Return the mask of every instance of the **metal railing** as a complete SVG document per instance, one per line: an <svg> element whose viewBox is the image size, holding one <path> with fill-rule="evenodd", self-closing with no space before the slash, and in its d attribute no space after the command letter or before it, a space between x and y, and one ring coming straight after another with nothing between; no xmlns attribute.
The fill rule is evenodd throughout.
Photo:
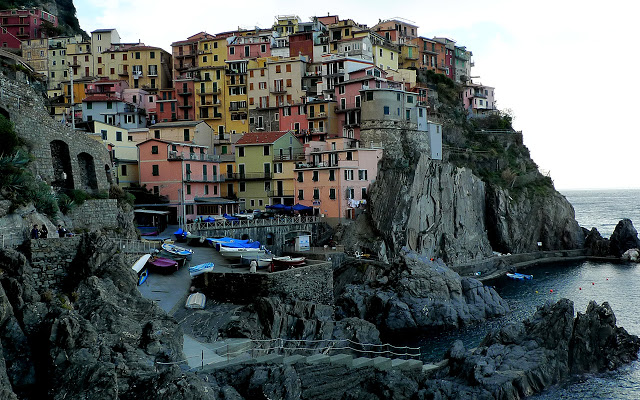
<svg viewBox="0 0 640 400"><path fill-rule="evenodd" d="M127 239L113 238L109 238L118 248L122 253L138 253L143 254L150 253L154 250L158 248L158 242Z"/></svg>
<svg viewBox="0 0 640 400"><path fill-rule="evenodd" d="M277 216L271 219L236 220L229 220L225 219L212 222L196 222L186 225L186 230L192 232L198 232L217 229L238 228L268 227L273 226L298 224L317 223L321 222L320 217L314 216L295 216L291 217L283 216Z"/></svg>

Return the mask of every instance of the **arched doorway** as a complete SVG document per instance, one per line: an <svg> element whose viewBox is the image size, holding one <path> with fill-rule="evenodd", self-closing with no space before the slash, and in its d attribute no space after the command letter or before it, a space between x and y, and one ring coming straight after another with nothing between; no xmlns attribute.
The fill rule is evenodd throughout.
<svg viewBox="0 0 640 400"><path fill-rule="evenodd" d="M84 190L97 190L98 188L97 180L93 156L85 152L83 152L78 154L78 163L81 183Z"/></svg>
<svg viewBox="0 0 640 400"><path fill-rule="evenodd" d="M4 116L7 120L11 120L10 115L8 111L2 107L0 107L0 115Z"/></svg>
<svg viewBox="0 0 640 400"><path fill-rule="evenodd" d="M66 142L59 140L53 140L50 144L52 164L54 173L52 186L59 188L69 189L73 189L74 185L70 155L68 146Z"/></svg>

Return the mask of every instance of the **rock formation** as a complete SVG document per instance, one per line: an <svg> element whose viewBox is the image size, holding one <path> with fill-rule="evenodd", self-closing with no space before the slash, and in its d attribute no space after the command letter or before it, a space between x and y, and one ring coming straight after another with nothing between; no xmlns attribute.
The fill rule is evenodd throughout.
<svg viewBox="0 0 640 400"><path fill-rule="evenodd" d="M617 224L611 237L610 238L610 250L613 256L619 257L627 250L635 248L640 248L640 240L638 237L637 232L630 219L623 219Z"/></svg>
<svg viewBox="0 0 640 400"><path fill-rule="evenodd" d="M448 268L441 261L429 260L414 253L406 253L402 264L390 265L363 262L361 266L350 265L342 267L337 273L335 285L337 314L347 317L358 317L372 322L381 329L387 331L421 328L451 329L482 321L487 318L507 314L509 307L492 288L486 287L473 278L462 278ZM354 273L360 269L364 269L363 273Z"/></svg>

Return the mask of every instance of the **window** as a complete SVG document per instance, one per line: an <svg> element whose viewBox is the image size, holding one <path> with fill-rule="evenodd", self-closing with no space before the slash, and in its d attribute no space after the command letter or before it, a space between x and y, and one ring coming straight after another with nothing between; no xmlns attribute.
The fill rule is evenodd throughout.
<svg viewBox="0 0 640 400"><path fill-rule="evenodd" d="M345 180L353 180L353 170L344 170Z"/></svg>
<svg viewBox="0 0 640 400"><path fill-rule="evenodd" d="M329 181L335 181L335 170L329 170Z"/></svg>
<svg viewBox="0 0 640 400"><path fill-rule="evenodd" d="M411 118L411 110L406 110L406 119L408 122Z"/></svg>
<svg viewBox="0 0 640 400"><path fill-rule="evenodd" d="M298 176L297 181L300 182L304 182L303 176L304 176L303 172L299 171L298 174Z"/></svg>
<svg viewBox="0 0 640 400"><path fill-rule="evenodd" d="M286 79L286 85L287 87L291 87L292 85L292 80L290 79Z"/></svg>
<svg viewBox="0 0 640 400"><path fill-rule="evenodd" d="M156 139L160 139L160 130L154 130L154 136Z"/></svg>
<svg viewBox="0 0 640 400"><path fill-rule="evenodd" d="M269 181L265 181L264 184L264 191L266 192L270 192L271 190L271 182Z"/></svg>
<svg viewBox="0 0 640 400"><path fill-rule="evenodd" d="M274 163L274 173L282 173L283 171L283 164L281 163Z"/></svg>
<svg viewBox="0 0 640 400"><path fill-rule="evenodd" d="M304 200L304 191L301 189L299 189L298 192L298 200Z"/></svg>
<svg viewBox="0 0 640 400"><path fill-rule="evenodd" d="M245 155L245 151L244 147L238 147L238 157L244 157Z"/></svg>
<svg viewBox="0 0 640 400"><path fill-rule="evenodd" d="M152 175L155 176L159 176L159 165L152 165Z"/></svg>
<svg viewBox="0 0 640 400"><path fill-rule="evenodd" d="M271 171L271 164L269 163L264 163L264 170L265 176L266 176L270 175Z"/></svg>
<svg viewBox="0 0 640 400"><path fill-rule="evenodd" d="M121 165L121 174L122 176L126 176L127 174L127 165Z"/></svg>
<svg viewBox="0 0 640 400"><path fill-rule="evenodd" d="M276 73L280 73L281 71L281 65L276 65Z"/></svg>
<svg viewBox="0 0 640 400"><path fill-rule="evenodd" d="M319 200L320 196L319 198L319 190L318 188L314 188L313 191L313 199L315 200Z"/></svg>
<svg viewBox="0 0 640 400"><path fill-rule="evenodd" d="M140 52L135 52L135 59L140 59Z"/></svg>
<svg viewBox="0 0 640 400"><path fill-rule="evenodd" d="M409 103L413 103L413 96L407 96L407 102Z"/></svg>
<svg viewBox="0 0 640 400"><path fill-rule="evenodd" d="M345 87L344 85L340 85L339 87L338 85L338 90L339 94L344 94L345 92Z"/></svg>
<svg viewBox="0 0 640 400"><path fill-rule="evenodd" d="M209 187L210 186L206 185L204 187L204 194L207 195L209 194Z"/></svg>
<svg viewBox="0 0 640 400"><path fill-rule="evenodd" d="M353 152L347 152L346 155L346 160L353 160Z"/></svg>
<svg viewBox="0 0 640 400"><path fill-rule="evenodd" d="M190 140L189 129L184 129L184 133L183 131L184 137L184 141L188 141Z"/></svg>
<svg viewBox="0 0 640 400"><path fill-rule="evenodd" d="M379 49L379 54L381 58L383 55L383 50L381 49Z"/></svg>
<svg viewBox="0 0 640 400"><path fill-rule="evenodd" d="M263 155L267 156L270 155L270 146L266 145L268 146L263 146Z"/></svg>
<svg viewBox="0 0 640 400"><path fill-rule="evenodd" d="M116 141L122 141L122 132L120 131L116 131Z"/></svg>
<svg viewBox="0 0 640 400"><path fill-rule="evenodd" d="M230 55L234 55L235 53L235 47L229 47L229 53Z"/></svg>
<svg viewBox="0 0 640 400"><path fill-rule="evenodd" d="M267 45L263 44L261 46L261 52L264 53L266 52L266 46Z"/></svg>
<svg viewBox="0 0 640 400"><path fill-rule="evenodd" d="M88 109L86 110L91 110L92 108L92 104L91 102L87 102L86 108Z"/></svg>
<svg viewBox="0 0 640 400"><path fill-rule="evenodd" d="M329 198L333 200L337 199L336 198L336 189L334 188L330 188L329 191Z"/></svg>
<svg viewBox="0 0 640 400"><path fill-rule="evenodd" d="M186 185L186 194L189 195L191 194L191 185L187 184L189 185Z"/></svg>
<svg viewBox="0 0 640 400"><path fill-rule="evenodd" d="M239 184L239 191L241 192L245 192L246 190L246 183L243 181L242 180Z"/></svg>
<svg viewBox="0 0 640 400"><path fill-rule="evenodd" d="M112 109L113 107L113 106L112 102L108 101L107 104L106 108L108 109Z"/></svg>
<svg viewBox="0 0 640 400"><path fill-rule="evenodd" d="M153 147L152 145L151 152L153 154L157 154L159 153L158 148L158 146L154 145Z"/></svg>
<svg viewBox="0 0 640 400"><path fill-rule="evenodd" d="M155 59L155 52L151 51L150 54L150 59Z"/></svg>
<svg viewBox="0 0 640 400"><path fill-rule="evenodd" d="M319 181L319 171L315 170L317 171L313 171L313 175L312 180L315 182Z"/></svg>
<svg viewBox="0 0 640 400"><path fill-rule="evenodd" d="M359 180L367 180L368 176L368 172L365 168L365 170L359 170L358 173Z"/></svg>
<svg viewBox="0 0 640 400"><path fill-rule="evenodd" d="M102 140L107 140L107 130L101 130Z"/></svg>

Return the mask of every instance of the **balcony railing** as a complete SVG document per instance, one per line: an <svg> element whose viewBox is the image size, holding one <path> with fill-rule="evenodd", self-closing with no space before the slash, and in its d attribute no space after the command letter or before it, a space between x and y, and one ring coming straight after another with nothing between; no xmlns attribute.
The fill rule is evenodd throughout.
<svg viewBox="0 0 640 400"><path fill-rule="evenodd" d="M303 154L305 153L297 153L295 154L285 154L279 155L281 154L274 155L273 160L275 161L279 161L300 160L304 160L305 155Z"/></svg>
<svg viewBox="0 0 640 400"><path fill-rule="evenodd" d="M227 173L226 176L227 179L240 180L259 180L272 179L273 173L260 172L262 173Z"/></svg>
<svg viewBox="0 0 640 400"><path fill-rule="evenodd" d="M342 113L350 111L357 110L361 108L361 102L347 102L345 103L339 103L335 110L336 113Z"/></svg>
<svg viewBox="0 0 640 400"><path fill-rule="evenodd" d="M208 94L215 95L219 95L221 92L222 91L218 88L212 88L210 89L206 88L204 89L196 89L196 94L199 95L210 95Z"/></svg>
<svg viewBox="0 0 640 400"><path fill-rule="evenodd" d="M222 154L210 154L194 153L173 151L169 151L167 159L170 160L183 160L206 161L218 162L221 161L228 161L229 156L233 156L234 155Z"/></svg>
<svg viewBox="0 0 640 400"><path fill-rule="evenodd" d="M327 114L324 112L320 112L320 113L312 115L310 115L306 118L309 120L312 120L323 119L327 118Z"/></svg>
<svg viewBox="0 0 640 400"><path fill-rule="evenodd" d="M273 190L267 192L267 196L270 197L293 197L294 195L294 190Z"/></svg>
<svg viewBox="0 0 640 400"><path fill-rule="evenodd" d="M199 182L212 183L225 182L226 178L226 175L215 175L211 176L207 175L199 176L194 176L194 174L186 174L185 178L185 182Z"/></svg>

